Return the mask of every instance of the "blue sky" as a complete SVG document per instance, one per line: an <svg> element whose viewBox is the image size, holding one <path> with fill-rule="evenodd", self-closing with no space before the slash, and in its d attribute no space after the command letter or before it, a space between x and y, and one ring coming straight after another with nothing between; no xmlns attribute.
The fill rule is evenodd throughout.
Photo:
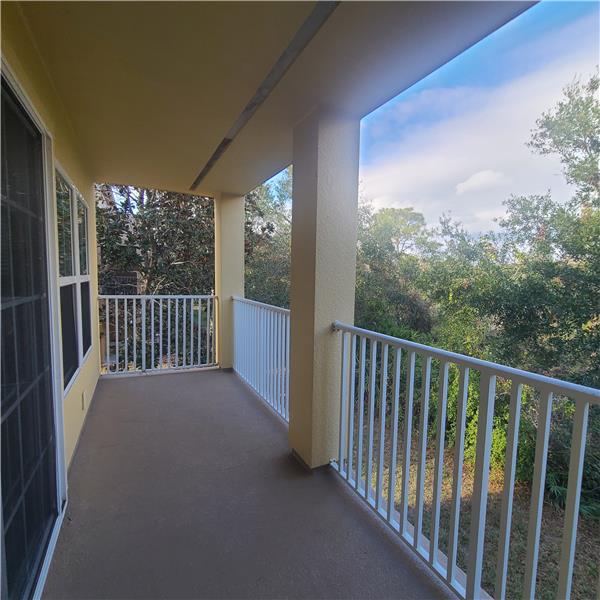
<svg viewBox="0 0 600 600"><path fill-rule="evenodd" d="M511 194L545 193L549 189L557 200L566 201L572 193L562 177L560 164L556 158L535 156L525 145L537 117L556 103L563 88L577 76L587 79L599 63L599 2L560 2L547 0L535 6L363 119L361 129L360 194L378 208L383 206L412 207L425 214L428 223L435 224L443 213L450 214L474 233L495 227L494 219L504 213L502 202Z"/></svg>

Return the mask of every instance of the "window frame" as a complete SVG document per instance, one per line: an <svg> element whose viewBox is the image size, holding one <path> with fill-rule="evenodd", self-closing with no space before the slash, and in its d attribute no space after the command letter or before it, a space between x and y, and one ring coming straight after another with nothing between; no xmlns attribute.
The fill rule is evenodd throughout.
<svg viewBox="0 0 600 600"><path fill-rule="evenodd" d="M59 295L62 287L74 285L75 293L75 317L77 352L78 364L69 381L63 385L63 398L67 395L87 359L90 355L93 347L93 337L87 350L83 350L83 322L81 284L86 282L91 285L89 239L89 206L83 195L55 159L55 169L56 175L60 176L69 188L71 223L71 253L73 269L73 275L58 277ZM85 250L87 258L87 273L81 275L79 227L78 215L79 201L85 210L85 227L86 231ZM57 208L56 185L55 181L54 192L54 203ZM90 331L92 331L91 312L90 306ZM57 222L57 240L59 239L58 232L58 219ZM63 347L61 343L61 357Z"/></svg>
<svg viewBox="0 0 600 600"><path fill-rule="evenodd" d="M60 305L58 279L59 270L57 249L58 245L55 175L56 164L53 135L38 112L3 53L1 53L1 73L29 116L42 133L43 147L44 206L46 225L47 280L48 284L53 400L54 432L56 443L56 493L58 514L52 530L32 592L34 598L41 597L50 567L51 562L65 515L68 496L65 451L63 394L60 321ZM1 576L2 598L5 594L5 579ZM2 514L0 514L0 523L2 523Z"/></svg>

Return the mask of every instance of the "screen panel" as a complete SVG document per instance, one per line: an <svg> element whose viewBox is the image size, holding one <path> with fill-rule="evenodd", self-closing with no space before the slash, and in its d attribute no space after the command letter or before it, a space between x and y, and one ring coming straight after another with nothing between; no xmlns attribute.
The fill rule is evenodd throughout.
<svg viewBox="0 0 600 600"><path fill-rule="evenodd" d="M20 598L31 596L52 528L57 516L56 459L51 362L47 259L45 251L46 225L44 194L42 135L32 122L3 77L2 80L1 132L2 156L2 178L0 203L2 214L2 249L1 268L2 294L0 304L2 331L1 437L3 556L8 598Z"/></svg>
<svg viewBox="0 0 600 600"><path fill-rule="evenodd" d="M78 336L76 316L76 284L61 286L60 291L61 325L62 338L63 380L65 388L77 370L79 358L78 353Z"/></svg>

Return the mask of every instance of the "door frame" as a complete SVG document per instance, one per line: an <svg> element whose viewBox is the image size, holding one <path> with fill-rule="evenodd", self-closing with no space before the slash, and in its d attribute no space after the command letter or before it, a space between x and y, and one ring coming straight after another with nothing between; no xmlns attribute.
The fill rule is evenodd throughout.
<svg viewBox="0 0 600 600"><path fill-rule="evenodd" d="M68 500L67 469L64 447L64 417L62 379L60 309L58 277L57 212L55 194L53 139L52 135L16 77L3 54L1 60L1 73L26 112L40 132L42 137L46 246L49 308L50 346L51 359L55 445L57 506L58 512L36 580L33 586L33 597L37 599L41 597L66 510ZM2 536L3 555L4 545Z"/></svg>

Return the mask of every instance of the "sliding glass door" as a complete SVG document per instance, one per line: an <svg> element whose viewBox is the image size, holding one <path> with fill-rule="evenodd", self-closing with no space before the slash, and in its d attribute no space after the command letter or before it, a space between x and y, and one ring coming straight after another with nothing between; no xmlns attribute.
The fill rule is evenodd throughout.
<svg viewBox="0 0 600 600"><path fill-rule="evenodd" d="M44 192L43 141L42 135L3 78L1 108L1 312L1 470L2 518L2 592L10 598L22 598L31 596L57 515L56 454L50 333L48 279L48 259L46 255L46 213Z"/></svg>

